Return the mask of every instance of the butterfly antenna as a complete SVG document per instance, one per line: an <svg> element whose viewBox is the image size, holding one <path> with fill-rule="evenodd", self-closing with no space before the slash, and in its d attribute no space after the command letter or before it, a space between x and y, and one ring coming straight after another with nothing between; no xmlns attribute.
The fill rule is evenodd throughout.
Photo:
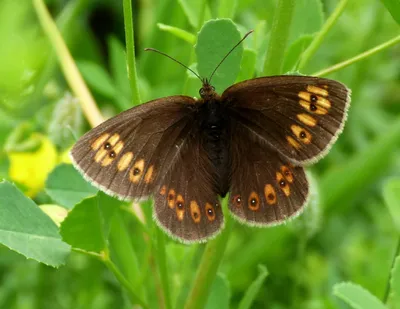
<svg viewBox="0 0 400 309"><path fill-rule="evenodd" d="M185 65L181 62L172 57L165 53L153 48L146 48L143 50L148 51L152 51L160 54L163 55L179 64L191 72L198 78L199 78L202 83L203 81L203 79L194 71L187 66Z"/></svg>
<svg viewBox="0 0 400 309"><path fill-rule="evenodd" d="M246 33L244 37L230 50L219 63L214 70L211 75L209 79L210 84L211 82L211 80L213 76L217 70L220 66L230 54L234 51L236 47L240 45L250 34L254 32L254 30L250 30L250 31Z"/></svg>

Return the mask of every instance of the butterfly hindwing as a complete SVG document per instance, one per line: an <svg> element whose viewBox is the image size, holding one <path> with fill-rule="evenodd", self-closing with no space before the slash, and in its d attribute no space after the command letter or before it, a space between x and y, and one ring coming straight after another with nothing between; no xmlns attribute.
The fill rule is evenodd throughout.
<svg viewBox="0 0 400 309"><path fill-rule="evenodd" d="M230 116L238 120L262 141L289 159L293 163L302 165L315 162L324 156L342 131L350 101L350 90L341 83L327 79L304 76L285 76L264 77L253 79L236 84L225 90L221 98L228 107Z"/></svg>
<svg viewBox="0 0 400 309"><path fill-rule="evenodd" d="M294 167L287 159L271 148L261 144L257 138L252 137L252 133L248 128L237 121L232 121L233 140L231 145L232 161L232 179L230 191L230 196L229 209L238 220L251 225L272 225L282 223L288 218L292 217L300 213L303 209L307 201L309 188L303 167Z"/></svg>
<svg viewBox="0 0 400 309"><path fill-rule="evenodd" d="M199 127L196 120L194 124L195 129L182 146L175 164L170 170L162 182L159 192L155 194L154 216L159 225L171 235L176 238L188 243L196 241L201 242L216 235L223 227L223 215L221 207L218 201L216 190L215 170L204 148L201 137Z"/></svg>

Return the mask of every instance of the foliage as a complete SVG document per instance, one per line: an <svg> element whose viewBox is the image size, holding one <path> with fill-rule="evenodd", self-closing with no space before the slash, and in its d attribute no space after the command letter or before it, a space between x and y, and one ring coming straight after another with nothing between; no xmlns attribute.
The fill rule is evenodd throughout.
<svg viewBox="0 0 400 309"><path fill-rule="evenodd" d="M131 308L133 303L145 308L329 308L395 309L400 307L400 151L400 52L399 41L400 2L396 0L369 1L359 0L217 0L166 0L133 2L129 1L47 0L50 16L42 0L25 0L23 6L11 0L2 0L0 4L0 37L5 48L0 49L0 176L0 209L1 277L0 308ZM251 29L256 30L229 57L213 77L213 83L219 92L234 82L270 73L281 74L289 72L325 76L342 81L352 89L352 106L344 132L327 157L309 170L314 189L309 206L301 217L282 226L264 229L246 227L228 220L224 233L206 245L182 245L170 239L159 230L152 219L151 203L133 204L119 201L91 187L71 165L66 154L76 139L92 125L136 104L167 95L181 94L197 96L200 84L196 77L165 57L142 50L146 47L156 48L176 58L205 77L209 76L219 59Z"/></svg>

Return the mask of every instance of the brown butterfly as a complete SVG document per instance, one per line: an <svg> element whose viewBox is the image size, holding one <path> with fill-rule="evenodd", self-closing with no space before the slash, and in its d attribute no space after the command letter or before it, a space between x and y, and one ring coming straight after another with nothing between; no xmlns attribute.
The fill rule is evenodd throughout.
<svg viewBox="0 0 400 309"><path fill-rule="evenodd" d="M316 162L327 153L343 129L350 101L350 90L343 84L333 80L315 77L286 75L256 78L235 84L219 95L210 83L213 73L209 79L202 79L201 100L186 96L172 96L154 100L128 110L110 119L88 132L76 143L71 152L71 157L74 165L88 181L105 192L123 199L135 200L154 196L154 217L160 227L173 237L183 242L201 242L213 237L222 230L224 221L219 199L230 193L229 209L232 215L240 221L250 225L265 226L279 224L301 212L307 202L309 187L303 166Z"/></svg>

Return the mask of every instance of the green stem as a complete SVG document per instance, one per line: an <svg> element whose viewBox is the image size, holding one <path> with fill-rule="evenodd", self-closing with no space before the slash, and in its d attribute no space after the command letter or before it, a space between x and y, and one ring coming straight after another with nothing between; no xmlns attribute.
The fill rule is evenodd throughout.
<svg viewBox="0 0 400 309"><path fill-rule="evenodd" d="M82 77L65 43L57 27L47 9L43 1L44 0L33 0L33 4L44 32L46 33L55 51L66 80L76 96L79 98L81 106L85 115L92 127L96 126L102 122L103 122L103 118L95 102Z"/></svg>
<svg viewBox="0 0 400 309"><path fill-rule="evenodd" d="M270 38L269 46L265 63L263 74L268 76L273 75L277 75L281 74L285 51L289 36L291 25L292 18L295 6L296 0L279 0L275 16L273 21Z"/></svg>
<svg viewBox="0 0 400 309"><path fill-rule="evenodd" d="M334 11L327 20L321 29L314 38L311 43L301 56L299 65L297 70L301 70L304 68L311 58L316 52L327 34L336 22L343 11L349 0L341 0L337 5Z"/></svg>
<svg viewBox="0 0 400 309"><path fill-rule="evenodd" d="M137 255L132 245L129 232L128 231L123 217L121 213L117 212L113 217L111 225L110 236L110 246L112 250L113 258L116 262L119 267L124 273L126 278L132 287L136 290L139 295L143 295L143 286L139 285L140 276L141 274Z"/></svg>
<svg viewBox="0 0 400 309"><path fill-rule="evenodd" d="M136 293L134 289L130 283L123 275L116 266L110 259L108 254L104 254L102 259L104 263L110 270L115 276L117 279L126 290L128 293L130 299L133 304L138 304L144 308L149 309L149 307Z"/></svg>
<svg viewBox="0 0 400 309"><path fill-rule="evenodd" d="M27 106L23 105L23 110L22 112L24 117L31 117L32 114L39 109L39 108L43 103L42 97L44 88L47 84L53 75L57 63L56 60L56 56L52 50L47 57L46 63L42 69L39 75L33 92L31 96L30 104ZM56 19L57 26L64 37L66 42L68 42L68 32L64 30L69 28L70 24L74 21L76 16L78 16L87 5L90 0L76 0L68 2Z"/></svg>
<svg viewBox="0 0 400 309"><path fill-rule="evenodd" d="M397 256L399 256L400 252L400 238L399 238L394 256L393 257L392 263L390 269L388 278L386 286L385 293L383 299L383 303L386 304L387 304L389 298L390 292L390 287L391 275L390 275L393 268L395 264Z"/></svg>
<svg viewBox="0 0 400 309"><path fill-rule="evenodd" d="M330 74L348 66L364 59L375 54L384 50L385 49L395 45L399 43L400 41L400 35L396 37L371 49L360 54L354 57L342 62L323 70L317 72L311 75L316 76L324 76Z"/></svg>
<svg viewBox="0 0 400 309"><path fill-rule="evenodd" d="M212 284L216 276L218 268L222 260L227 244L231 231L231 219L226 211L224 211L225 215L225 229L220 236L208 242L204 252L192 287L188 297L184 309L200 309L204 308L210 292ZM226 197L223 203L225 210L228 199Z"/></svg>
<svg viewBox="0 0 400 309"><path fill-rule="evenodd" d="M168 271L166 255L165 248L165 239L164 232L160 228L156 227L157 239L157 261L162 287L162 292L163 292L165 308L167 309L171 309L172 307L169 278Z"/></svg>
<svg viewBox="0 0 400 309"><path fill-rule="evenodd" d="M123 0L124 23L125 27L125 35L127 54L128 69L128 73L132 95L133 105L139 105L141 102L139 90L138 80L136 66L135 54L134 33L134 29L132 9L132 0Z"/></svg>

